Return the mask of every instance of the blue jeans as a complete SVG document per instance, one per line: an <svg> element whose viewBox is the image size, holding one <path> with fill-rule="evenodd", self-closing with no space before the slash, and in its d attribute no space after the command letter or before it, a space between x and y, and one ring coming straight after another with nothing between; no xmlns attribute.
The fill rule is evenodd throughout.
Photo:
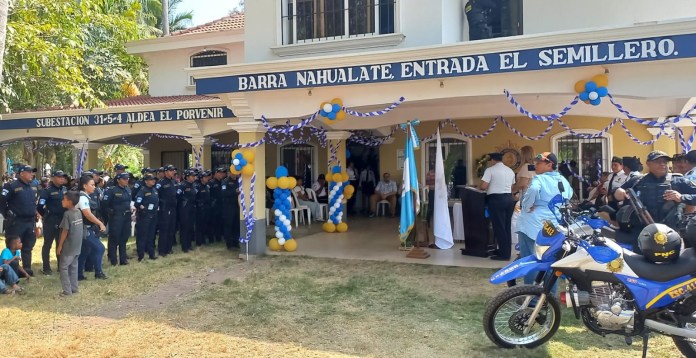
<svg viewBox="0 0 696 358"><path fill-rule="evenodd" d="M78 259L78 277L84 277L85 262L89 256L94 264L95 275L103 273L102 266L103 257L105 250L103 243L99 239L99 237L93 229L85 227L87 237L83 241L82 249Z"/></svg>
<svg viewBox="0 0 696 358"><path fill-rule="evenodd" d="M19 277L11 267L7 264L2 264L0 267L2 268L2 272L0 272L0 292L4 292L8 286L13 286L19 282Z"/></svg>
<svg viewBox="0 0 696 358"><path fill-rule="evenodd" d="M518 231L518 236L520 248L520 256L524 257L532 255L535 255L535 240L533 240L523 233ZM524 276L524 283L529 285L533 284L537 276L538 271L533 271ZM554 295L557 293L558 280L550 292Z"/></svg>

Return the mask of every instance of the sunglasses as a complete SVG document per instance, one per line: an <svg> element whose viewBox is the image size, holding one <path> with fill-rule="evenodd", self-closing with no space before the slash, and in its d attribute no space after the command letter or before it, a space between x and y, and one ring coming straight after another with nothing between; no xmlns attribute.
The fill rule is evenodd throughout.
<svg viewBox="0 0 696 358"><path fill-rule="evenodd" d="M552 154L549 152L546 152L539 154L534 158L538 161L540 161L553 162L547 157Z"/></svg>

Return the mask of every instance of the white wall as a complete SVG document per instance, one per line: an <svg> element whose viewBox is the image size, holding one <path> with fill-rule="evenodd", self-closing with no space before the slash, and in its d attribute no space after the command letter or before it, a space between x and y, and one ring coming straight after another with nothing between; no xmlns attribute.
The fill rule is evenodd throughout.
<svg viewBox="0 0 696 358"><path fill-rule="evenodd" d="M463 4L467 0L442 0L442 43L451 43L460 42L463 40L462 33L464 23L464 12Z"/></svg>
<svg viewBox="0 0 696 358"><path fill-rule="evenodd" d="M149 66L149 73L150 95L155 96L166 96L195 94L195 87L189 85L189 76L183 69L190 67L190 56L204 50L204 47L148 53L144 56ZM244 61L244 51L243 44L239 43L233 44L226 44L218 46L206 46L205 49L210 50L215 50L226 51L228 55L228 64L241 63Z"/></svg>
<svg viewBox="0 0 696 358"><path fill-rule="evenodd" d="M643 22L660 21L696 17L696 3L692 0L598 0L570 1L546 0L525 0L523 7L523 34L531 34L569 30L609 27L623 27Z"/></svg>

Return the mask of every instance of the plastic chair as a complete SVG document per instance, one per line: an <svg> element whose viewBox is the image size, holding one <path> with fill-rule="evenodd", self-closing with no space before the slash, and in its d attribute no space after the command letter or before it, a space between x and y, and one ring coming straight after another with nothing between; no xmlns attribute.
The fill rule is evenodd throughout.
<svg viewBox="0 0 696 358"><path fill-rule="evenodd" d="M321 220L327 220L328 216L328 204L320 203L318 201L317 195L315 191L311 188L307 188L306 190L308 195L310 199L311 200L315 202L319 205L322 215Z"/></svg>
<svg viewBox="0 0 696 358"><path fill-rule="evenodd" d="M311 211L309 207L304 205L300 205L296 194L294 191L291 191L292 195L293 202L292 205L294 209L298 209L300 211L305 211L307 215L307 223L311 225ZM295 216L296 226L297 224L297 214L293 209L293 213ZM302 216L303 222L304 220L304 216Z"/></svg>
<svg viewBox="0 0 696 358"><path fill-rule="evenodd" d="M379 216L381 211L381 216L386 216L386 210L390 208L390 204L389 201L385 200L382 200L377 203L377 215Z"/></svg>

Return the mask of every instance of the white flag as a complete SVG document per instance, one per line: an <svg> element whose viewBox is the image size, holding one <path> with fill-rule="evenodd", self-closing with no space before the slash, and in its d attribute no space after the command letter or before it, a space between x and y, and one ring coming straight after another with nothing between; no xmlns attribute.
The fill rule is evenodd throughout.
<svg viewBox="0 0 696 358"><path fill-rule="evenodd" d="M434 206L434 227L435 245L441 249L449 249L454 245L449 213L448 206L447 186L445 180L444 164L442 156L442 148L440 134L438 128L437 135L437 147L435 161L435 183Z"/></svg>

